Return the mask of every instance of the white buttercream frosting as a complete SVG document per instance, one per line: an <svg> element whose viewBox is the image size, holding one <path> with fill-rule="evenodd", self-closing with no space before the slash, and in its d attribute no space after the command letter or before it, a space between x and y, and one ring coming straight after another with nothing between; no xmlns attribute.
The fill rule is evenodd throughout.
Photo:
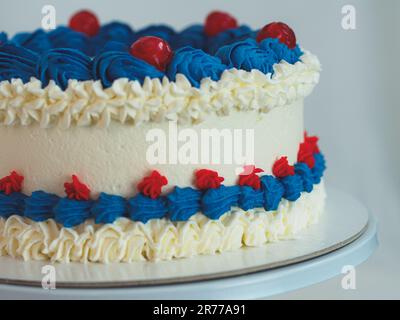
<svg viewBox="0 0 400 320"><path fill-rule="evenodd" d="M200 88L193 87L184 75L178 74L175 82L170 82L166 77L162 80L146 78L143 84L125 79L116 80L110 88L104 89L99 81L82 81L70 80L65 92L52 81L44 88L39 80L33 78L26 85L19 79L0 82L0 124L10 126L18 124L25 126L38 122L42 128L57 126L63 127L95 125L106 128L112 120L127 124L138 124L151 121L176 120L182 123L198 123L208 114L227 115L231 110L252 111L265 113L274 108L292 103L309 95L319 80L320 64L317 57L306 51L294 65L283 61L274 65L274 74L264 74L257 70L248 71L234 69L226 70L219 81L213 81L208 78L202 80Z"/></svg>
<svg viewBox="0 0 400 320"><path fill-rule="evenodd" d="M266 212L262 209L250 210L246 212L238 208L233 209L218 220L211 220L199 213L186 222L174 223L166 219L152 220L145 224L121 218L112 224L102 225L95 225L93 220L74 228L65 228L57 224L52 220L38 223L19 216L12 216L6 220L0 218L0 255L7 255L26 260L49 260L62 263L75 262L97 262L101 263L167 260L174 258L182 258L205 254L214 254L226 251L238 249L244 246L259 246L269 242L292 238L308 226L317 222L320 215L323 211L326 197L323 181L310 193L303 193L297 201L293 202L282 200L277 211L271 212Z"/></svg>

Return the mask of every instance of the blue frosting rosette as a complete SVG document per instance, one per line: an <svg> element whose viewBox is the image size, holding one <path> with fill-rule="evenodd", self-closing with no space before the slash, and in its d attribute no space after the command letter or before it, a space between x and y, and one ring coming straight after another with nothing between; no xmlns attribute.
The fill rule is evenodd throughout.
<svg viewBox="0 0 400 320"><path fill-rule="evenodd" d="M25 48L14 45L15 44L6 43L0 46L0 81L6 80L17 79L21 79L24 83L29 82L30 78L36 76L35 68L37 64L38 57L37 54L32 51Z"/></svg>
<svg viewBox="0 0 400 320"><path fill-rule="evenodd" d="M62 198L54 208L55 218L56 222L61 224L68 229L81 224L91 217L91 208L94 202L90 201L82 201L65 198Z"/></svg>
<svg viewBox="0 0 400 320"><path fill-rule="evenodd" d="M48 35L43 30L39 29L31 33L19 33L13 37L12 42L13 42L30 50L34 51L38 53L41 53L51 49L52 48L52 44L49 39Z"/></svg>
<svg viewBox="0 0 400 320"><path fill-rule="evenodd" d="M313 190L313 175L311 170L306 163L299 162L294 165L294 167L296 175L300 176L302 180L303 184L303 191L305 191L309 193Z"/></svg>
<svg viewBox="0 0 400 320"><path fill-rule="evenodd" d="M142 84L146 77L153 78L161 78L165 75L155 67L140 59L134 57L127 52L122 51L120 49L112 51L104 51L101 53L94 59L92 69L92 77L97 80L101 80L103 86L107 88L111 86L116 79L123 78L127 78L130 80L139 80Z"/></svg>
<svg viewBox="0 0 400 320"><path fill-rule="evenodd" d="M34 221L39 222L54 218L54 214L53 210L55 206L56 206L60 199L57 195L52 194L41 191L34 191L31 196L25 199L25 207L24 216Z"/></svg>
<svg viewBox="0 0 400 320"><path fill-rule="evenodd" d="M123 197L115 195L110 195L105 193L101 193L98 200L95 203L92 209L92 213L95 219L95 224L110 224L117 220L117 219L126 215L128 206L127 205L127 201Z"/></svg>
<svg viewBox="0 0 400 320"><path fill-rule="evenodd" d="M219 80L223 71L227 69L227 66L223 64L219 58L210 55L199 49L195 49L191 47L184 47L177 50L172 60L167 69L167 76L175 82L177 73L185 75L192 85L198 88L202 79L206 78L210 78L215 81Z"/></svg>
<svg viewBox="0 0 400 320"><path fill-rule="evenodd" d="M205 215L209 218L213 220L217 220L224 214L230 211L233 206L238 206L239 201L240 191L241 191L239 186L228 186L221 185L219 188L207 190L203 196L202 201L202 210Z"/></svg>
<svg viewBox="0 0 400 320"><path fill-rule="evenodd" d="M264 193L262 189L257 190L249 186L242 186L240 195L239 200L239 207L245 211L256 208L263 208L264 206Z"/></svg>
<svg viewBox="0 0 400 320"><path fill-rule="evenodd" d="M188 46L198 49L204 50L206 43L207 38L204 32L204 25L192 25L183 30L171 38L171 45L174 50L178 49L183 47Z"/></svg>
<svg viewBox="0 0 400 320"><path fill-rule="evenodd" d="M167 202L164 197L160 197L155 200L140 193L128 201L129 205L129 212L131 219L135 221L139 221L145 224L152 219L160 219L166 216L168 212Z"/></svg>
<svg viewBox="0 0 400 320"><path fill-rule="evenodd" d="M207 47L205 51L206 51L210 54L215 55L219 48L237 41L243 40L253 36L252 31L248 26L244 25L237 28L234 28L223 31L214 36L208 38L206 43Z"/></svg>
<svg viewBox="0 0 400 320"><path fill-rule="evenodd" d="M189 220L192 216L201 210L201 200L202 192L198 190L189 187L183 188L175 187L174 191L167 196L168 204L169 216L172 221L185 221Z"/></svg>
<svg viewBox="0 0 400 320"><path fill-rule="evenodd" d="M90 38L84 33L78 32L68 27L61 26L48 33L48 38L52 45L52 49L61 48L65 48L78 50L88 55L94 55L93 49Z"/></svg>
<svg viewBox="0 0 400 320"><path fill-rule="evenodd" d="M302 178L298 175L294 175L285 177L281 179L280 180L282 184L284 187L284 193L283 197L288 200L291 201L296 201L301 195L302 190L303 192L303 182Z"/></svg>
<svg viewBox="0 0 400 320"><path fill-rule="evenodd" d="M262 50L267 51L273 51L275 55L276 59L276 63L279 63L282 59L289 63L293 64L300 60L300 56L304 54L303 53L297 44L294 49L289 49L286 44L280 42L279 39L273 38L267 38L260 42L259 46Z"/></svg>
<svg viewBox="0 0 400 320"><path fill-rule="evenodd" d="M236 42L230 45L225 46L221 48L217 51L216 56L220 58L223 63L227 65L231 68L235 68L244 70L249 71L256 69L266 74L273 72L273 65L278 62L277 57L273 50L264 50L260 48L257 42L253 39L248 39L242 41Z"/></svg>
<svg viewBox="0 0 400 320"><path fill-rule="evenodd" d="M71 79L84 81L92 79L91 70L91 59L83 53L74 49L52 49L41 55L36 70L37 76L44 86L47 86L50 80L52 80L63 89L66 89L68 85L68 81Z"/></svg>
<svg viewBox="0 0 400 320"><path fill-rule="evenodd" d="M2 192L0 192L0 217L5 218L7 218L13 215L18 215L22 216L24 211L25 204L25 200L27 196L19 192L15 192L8 195Z"/></svg>
<svg viewBox="0 0 400 320"><path fill-rule="evenodd" d="M135 36L138 38L145 36L153 36L158 37L168 42L170 42L173 37L174 37L176 33L175 30L170 27L166 25L152 25L144 28L138 31Z"/></svg>
<svg viewBox="0 0 400 320"><path fill-rule="evenodd" d="M313 180L315 184L319 184L321 181L323 174L326 169L326 164L324 156L323 157L322 153L315 153L314 156L315 161L315 165L312 171Z"/></svg>
<svg viewBox="0 0 400 320"><path fill-rule="evenodd" d="M274 177L270 175L265 175L260 178L261 183L261 187L264 193L264 209L267 211L276 211L283 196L285 192L284 186L279 180Z"/></svg>

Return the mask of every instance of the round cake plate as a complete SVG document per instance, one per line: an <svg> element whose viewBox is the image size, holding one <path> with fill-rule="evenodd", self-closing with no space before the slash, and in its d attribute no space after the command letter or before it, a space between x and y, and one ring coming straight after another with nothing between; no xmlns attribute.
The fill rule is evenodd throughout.
<svg viewBox="0 0 400 320"><path fill-rule="evenodd" d="M344 265L358 265L367 259L377 247L377 222L364 206L351 196L333 188L328 188L327 208L319 223L302 232L296 239L276 242L257 248L247 248L212 256L202 256L179 260L155 262L142 262L130 264L53 264L56 277L56 290L46 290L42 288L43 268L48 262L25 262L7 257L0 257L0 299L180 299L255 299L283 293L320 282L340 274Z"/></svg>

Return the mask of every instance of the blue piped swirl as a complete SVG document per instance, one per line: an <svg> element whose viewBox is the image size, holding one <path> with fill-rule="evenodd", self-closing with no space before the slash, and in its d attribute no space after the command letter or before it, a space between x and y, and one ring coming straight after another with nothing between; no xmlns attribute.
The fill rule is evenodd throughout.
<svg viewBox="0 0 400 320"><path fill-rule="evenodd" d="M150 220L155 219L160 219L166 216L168 212L167 203L166 199L162 197L156 199L152 199L143 195L140 193L128 201L129 203L129 215L133 221L139 221L145 224Z"/></svg>
<svg viewBox="0 0 400 320"><path fill-rule="evenodd" d="M1 192L0 193L0 217L5 218L7 218L13 215L17 215L22 216L24 211L25 204L24 200L28 197L27 196L21 193L17 192L7 195Z"/></svg>
<svg viewBox="0 0 400 320"><path fill-rule="evenodd" d="M170 79L174 81L176 80L176 76L178 73L185 75L192 85L199 88L202 79L209 78L216 81L220 79L222 72L227 69L227 66L223 64L219 58L210 55L199 49L195 49L191 47L184 47L176 51L173 59L167 69L167 74Z"/></svg>
<svg viewBox="0 0 400 320"><path fill-rule="evenodd" d="M204 49L206 45L207 38L204 32L204 26L200 25L193 25L183 30L179 33L172 37L171 42L173 49L178 49L183 47L188 46L198 49Z"/></svg>
<svg viewBox="0 0 400 320"><path fill-rule="evenodd" d="M97 56L93 61L92 74L93 78L101 81L104 87L111 87L115 79L123 78L127 78L130 80L137 80L143 83L143 82L146 77L155 78L161 78L165 75L153 66L140 59L134 57L128 53L120 50L116 51L106 51Z"/></svg>
<svg viewBox="0 0 400 320"><path fill-rule="evenodd" d="M201 191L189 187L183 188L175 187L174 191L167 196L168 202L169 217L173 221L185 221L189 220L192 216L201 210L200 200L202 195Z"/></svg>
<svg viewBox="0 0 400 320"><path fill-rule="evenodd" d="M86 34L79 32L64 26L61 26L48 33L48 38L52 45L52 49L59 48L64 48L75 49L85 53L90 56L95 54L94 49L92 45L91 40Z"/></svg>
<svg viewBox="0 0 400 320"><path fill-rule="evenodd" d="M110 195L105 193L101 193L98 199L91 210L93 215L95 219L95 224L110 224L119 218L125 216L127 213L127 201L123 197L115 195Z"/></svg>
<svg viewBox="0 0 400 320"><path fill-rule="evenodd" d="M273 51L276 57L276 63L278 63L282 60L284 60L291 64L293 64L300 60L300 57L303 53L297 44L294 49L289 49L286 44L280 42L279 39L273 38L267 38L260 42L259 46L262 50L267 51Z"/></svg>
<svg viewBox="0 0 400 320"><path fill-rule="evenodd" d="M153 36L158 37L168 42L170 42L173 37L175 36L176 32L170 27L166 25L153 25L144 28L140 30L136 33L136 37L139 38L145 36Z"/></svg>
<svg viewBox="0 0 400 320"><path fill-rule="evenodd" d="M278 58L273 50L265 50L259 47L258 43L253 39L248 39L242 41L236 42L230 45L225 46L221 48L217 51L216 56L220 58L222 62L232 68L242 69L243 70L250 71L254 69L257 69L266 74L273 73L273 65L278 62Z"/></svg>
<svg viewBox="0 0 400 320"><path fill-rule="evenodd" d="M237 28L228 29L228 30L221 32L215 36L207 38L207 46L206 51L210 54L214 55L218 50L220 48L226 45L228 45L234 42L252 37L252 30L247 26L244 25Z"/></svg>
<svg viewBox="0 0 400 320"><path fill-rule="evenodd" d="M305 191L309 193L313 190L313 175L311 170L306 163L299 162L294 165L296 175L300 176L302 180L303 186L303 191Z"/></svg>
<svg viewBox="0 0 400 320"><path fill-rule="evenodd" d="M54 208L55 220L62 225L67 228L71 228L81 224L91 217L91 208L94 202L90 201L83 201L73 200L66 198L62 198Z"/></svg>
<svg viewBox="0 0 400 320"><path fill-rule="evenodd" d="M25 83L29 81L32 76L33 78L36 74L35 69L37 63L38 57L34 52L22 47L7 43L3 44L5 45L0 46L0 81L7 80L17 79L21 79Z"/></svg>
<svg viewBox="0 0 400 320"><path fill-rule="evenodd" d="M242 186L241 189L241 193L239 199L239 207L245 211L250 210L256 208L262 208L264 205L264 193L262 189L256 190L249 186Z"/></svg>
<svg viewBox="0 0 400 320"><path fill-rule="evenodd" d="M39 29L32 33L19 33L13 37L12 42L13 42L28 49L38 53L41 53L51 49L52 48L52 44L49 39L48 35L43 31L43 30Z"/></svg>
<svg viewBox="0 0 400 320"><path fill-rule="evenodd" d="M91 71L91 59L86 55L77 50L71 49L52 49L43 54L39 59L36 71L38 77L44 86L48 85L50 80L54 80L57 85L64 89L66 89L68 85L68 81L71 79L84 81L92 78Z"/></svg>
<svg viewBox="0 0 400 320"><path fill-rule="evenodd" d="M239 186L226 186L222 185L216 189L210 189L206 191L202 199L202 211L209 219L215 220L219 219L222 215L230 211L233 206L238 206L240 193L241 190Z"/></svg>
<svg viewBox="0 0 400 320"><path fill-rule="evenodd" d="M326 170L326 164L325 159L322 153L316 153L315 155L314 153L315 164L314 169L313 167L312 172L314 184L317 184L321 182L321 179L325 170Z"/></svg>
<svg viewBox="0 0 400 320"><path fill-rule="evenodd" d="M284 198L290 201L296 201L301 195L302 190L303 192L303 182L300 176L296 174L292 176L288 176L280 180L284 187L285 192L284 193L283 198Z"/></svg>
<svg viewBox="0 0 400 320"><path fill-rule="evenodd" d="M54 218L54 212L53 210L61 198L56 195L52 194L41 191L34 191L31 196L26 198L25 203L25 207L24 216L34 221L41 222L49 219Z"/></svg>
<svg viewBox="0 0 400 320"><path fill-rule="evenodd" d="M280 202L285 192L283 184L276 178L270 175L265 175L260 178L261 184L262 189L264 193L264 209L267 211L273 211L277 210Z"/></svg>

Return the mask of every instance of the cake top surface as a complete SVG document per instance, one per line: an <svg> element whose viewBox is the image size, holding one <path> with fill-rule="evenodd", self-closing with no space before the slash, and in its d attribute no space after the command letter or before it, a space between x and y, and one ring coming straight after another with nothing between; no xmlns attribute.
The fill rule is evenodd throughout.
<svg viewBox="0 0 400 320"><path fill-rule="evenodd" d="M108 124L111 118L118 118L120 122L140 123L164 117L170 120L188 120L195 122L200 120L206 105L211 106L212 111L221 111L228 100L230 106L265 111L309 94L319 78L320 65L317 58L299 47L295 34L289 26L281 22L269 23L259 30L253 30L245 25L239 25L235 18L224 12L211 12L203 25L196 24L179 31L165 25L154 25L135 31L126 23L114 22L102 25L94 14L88 11L80 11L72 17L68 26L61 26L49 32L40 29L32 32L19 33L10 39L5 33L0 33L0 123L8 125L18 122L25 125L35 121L46 127L51 125L49 117L68 127L72 124L85 125L95 123ZM44 116L42 111L44 104L51 115ZM21 110L13 110L16 97ZM140 119L137 110L143 110L147 107L153 110L142 112ZM68 102L61 108L60 101ZM87 114L88 108L93 113Z"/></svg>

